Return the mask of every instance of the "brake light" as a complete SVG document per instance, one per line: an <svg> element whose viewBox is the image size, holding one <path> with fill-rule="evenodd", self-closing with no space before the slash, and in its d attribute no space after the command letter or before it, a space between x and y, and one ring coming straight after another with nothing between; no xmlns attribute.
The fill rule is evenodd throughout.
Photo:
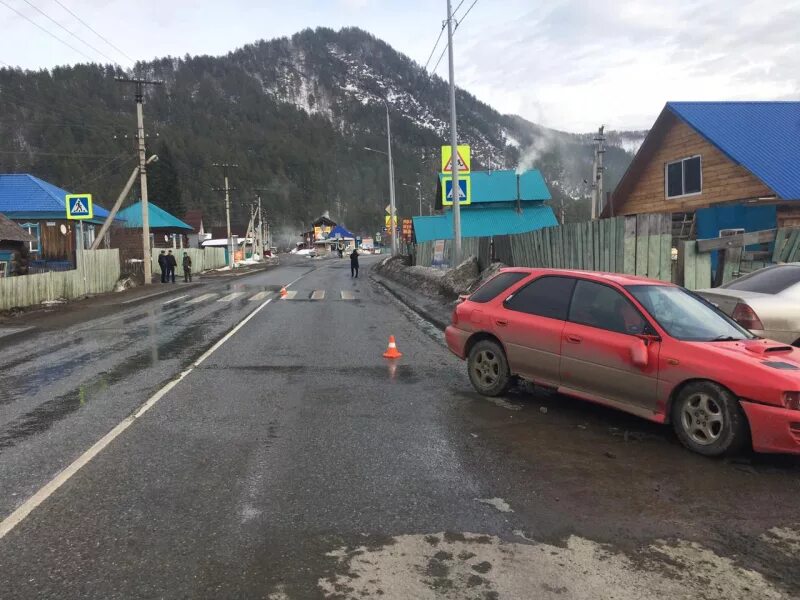
<svg viewBox="0 0 800 600"><path fill-rule="evenodd" d="M763 330L764 328L763 324L758 316L749 305L742 303L738 303L733 311L732 318L747 329L754 330Z"/></svg>
<svg viewBox="0 0 800 600"><path fill-rule="evenodd" d="M800 410L800 392L795 391L793 392L783 392L783 401L784 405L787 409L796 410Z"/></svg>

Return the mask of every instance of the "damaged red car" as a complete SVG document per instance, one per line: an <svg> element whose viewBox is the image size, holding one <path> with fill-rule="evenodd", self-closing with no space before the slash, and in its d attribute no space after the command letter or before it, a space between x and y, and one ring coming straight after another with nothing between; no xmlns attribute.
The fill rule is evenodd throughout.
<svg viewBox="0 0 800 600"><path fill-rule="evenodd" d="M681 442L692 451L711 456L733 453L750 445L755 451L800 454L800 349L755 336L702 298L676 285L625 275L576 271L514 268L503 270L457 306L445 335L450 350L468 363L468 374L474 388L486 397L504 395L518 377L568 395L620 409L659 423L671 424Z"/></svg>

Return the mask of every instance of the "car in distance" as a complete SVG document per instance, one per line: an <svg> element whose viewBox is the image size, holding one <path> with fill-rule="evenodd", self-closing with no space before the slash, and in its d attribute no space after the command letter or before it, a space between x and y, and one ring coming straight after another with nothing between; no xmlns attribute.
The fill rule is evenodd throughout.
<svg viewBox="0 0 800 600"><path fill-rule="evenodd" d="M703 290L697 292L756 335L800 347L800 262L771 266L758 270L732 281L718 288Z"/></svg>
<svg viewBox="0 0 800 600"><path fill-rule="evenodd" d="M676 285L625 275L563 270L506 268L457 305L445 336L450 350L466 362L472 386L484 396L504 395L516 376L572 396L620 409L658 423L671 423L680 441L692 451L711 456L733 453L749 445L758 452L800 453L800 349L756 336L702 298Z"/></svg>

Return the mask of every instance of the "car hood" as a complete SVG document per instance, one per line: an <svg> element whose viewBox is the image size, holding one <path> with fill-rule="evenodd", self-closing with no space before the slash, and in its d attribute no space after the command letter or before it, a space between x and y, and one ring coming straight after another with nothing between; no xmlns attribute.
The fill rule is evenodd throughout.
<svg viewBox="0 0 800 600"><path fill-rule="evenodd" d="M722 359L732 360L760 367L777 375L781 373L795 377L800 381L800 349L770 340L762 339L749 340L713 342L693 342L698 346L704 347L707 352L718 356Z"/></svg>

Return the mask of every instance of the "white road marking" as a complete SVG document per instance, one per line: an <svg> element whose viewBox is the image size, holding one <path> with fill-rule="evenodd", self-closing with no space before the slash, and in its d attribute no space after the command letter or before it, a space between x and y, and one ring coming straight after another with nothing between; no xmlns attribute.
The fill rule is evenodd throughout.
<svg viewBox="0 0 800 600"><path fill-rule="evenodd" d="M265 291L263 291L256 294L249 299L249 301L254 302L261 301L266 298L269 294L271 292Z"/></svg>
<svg viewBox="0 0 800 600"><path fill-rule="evenodd" d="M177 302L180 300L188 297L188 294L186 294L172 299L163 303L164 306Z"/></svg>
<svg viewBox="0 0 800 600"><path fill-rule="evenodd" d="M312 293L311 298L311 300L323 300L325 297L325 290L316 290Z"/></svg>
<svg viewBox="0 0 800 600"><path fill-rule="evenodd" d="M342 290L341 292L341 296L342 300L354 300L355 298L354 294L352 291L346 290Z"/></svg>
<svg viewBox="0 0 800 600"><path fill-rule="evenodd" d="M211 293L207 293L186 302L186 304L191 305L200 303L213 298L217 296L217 294Z"/></svg>
<svg viewBox="0 0 800 600"><path fill-rule="evenodd" d="M145 300L151 298L159 296L164 295L164 291L159 292L131 299L121 302L121 304L128 304Z"/></svg>
<svg viewBox="0 0 800 600"><path fill-rule="evenodd" d="M245 295L245 292L234 292L216 301L219 302L230 302L241 296Z"/></svg>
<svg viewBox="0 0 800 600"><path fill-rule="evenodd" d="M188 368L179 374L177 378L169 382L144 403L135 413L122 421L74 461L40 489L0 523L0 540L9 533L34 510L47 499L137 420L141 417L170 391L241 329L265 307L273 300L268 299L256 308L199 358Z"/></svg>
<svg viewBox="0 0 800 600"><path fill-rule="evenodd" d="M287 290L286 296L282 298L286 300L291 300L295 298L296 297L298 292L295 290Z"/></svg>

